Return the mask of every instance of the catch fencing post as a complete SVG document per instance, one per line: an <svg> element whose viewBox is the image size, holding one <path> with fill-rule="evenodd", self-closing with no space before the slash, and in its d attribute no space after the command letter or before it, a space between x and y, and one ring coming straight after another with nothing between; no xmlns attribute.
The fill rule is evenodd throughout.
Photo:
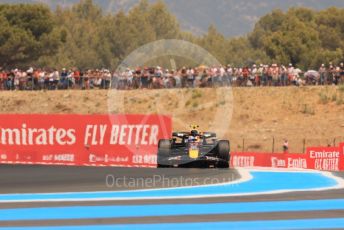
<svg viewBox="0 0 344 230"><path fill-rule="evenodd" d="M245 148L245 139L243 138L242 148L242 152L244 152Z"/></svg>
<svg viewBox="0 0 344 230"><path fill-rule="evenodd" d="M303 139L303 153L305 153L305 151L306 139Z"/></svg>
<svg viewBox="0 0 344 230"><path fill-rule="evenodd" d="M274 153L275 143L275 138L273 136L272 149L272 153Z"/></svg>

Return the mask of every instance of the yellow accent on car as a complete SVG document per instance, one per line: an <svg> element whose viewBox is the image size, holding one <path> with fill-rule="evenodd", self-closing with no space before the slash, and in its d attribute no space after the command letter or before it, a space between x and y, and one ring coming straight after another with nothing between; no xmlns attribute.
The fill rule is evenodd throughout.
<svg viewBox="0 0 344 230"><path fill-rule="evenodd" d="M190 149L189 152L189 157L193 159L194 159L198 158L199 154L199 150L197 149Z"/></svg>

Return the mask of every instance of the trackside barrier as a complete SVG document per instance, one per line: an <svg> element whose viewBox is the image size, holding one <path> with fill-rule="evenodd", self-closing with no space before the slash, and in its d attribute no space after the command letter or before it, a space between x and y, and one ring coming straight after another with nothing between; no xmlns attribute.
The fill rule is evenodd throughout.
<svg viewBox="0 0 344 230"><path fill-rule="evenodd" d="M55 165L98 166L143 167L156 167L157 147L159 139L169 139L172 131L170 117L161 115L57 115L21 114L11 115L1 114L0 119L0 164L32 164ZM270 153L248 152L231 152L231 167L263 167L280 168L311 169L331 171L344 171L344 142L337 147L310 147L306 149L306 153Z"/></svg>
<svg viewBox="0 0 344 230"><path fill-rule="evenodd" d="M42 115L35 114L31 115L0 115L0 163L7 164L33 164L56 165L111 166L134 167L156 167L156 152L159 139L170 138L171 132L171 118L167 116L157 115Z"/></svg>
<svg viewBox="0 0 344 230"><path fill-rule="evenodd" d="M306 149L306 153L269 153L247 152L231 152L231 167L262 167L281 168L304 169L312 169L330 171L344 171L344 143L342 143L337 147L309 147Z"/></svg>

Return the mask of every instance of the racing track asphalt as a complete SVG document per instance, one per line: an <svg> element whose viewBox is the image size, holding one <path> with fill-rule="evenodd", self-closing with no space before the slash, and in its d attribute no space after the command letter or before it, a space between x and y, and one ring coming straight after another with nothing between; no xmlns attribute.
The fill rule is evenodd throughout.
<svg viewBox="0 0 344 230"><path fill-rule="evenodd" d="M206 178L216 178L216 181L226 182L239 179L240 175L233 169L176 169L165 168L161 169L147 168L80 167L51 166L5 165L0 165L0 194L17 193L29 193L91 191L108 191L138 189L144 188L141 183L138 187L127 186L121 179L118 187L110 186L106 186L106 180L107 176L111 175L111 177L132 179L143 178L154 178L154 177L171 179L174 178L179 179L187 177L192 179L197 178L200 183L204 182ZM328 218L338 218L344 216L344 210L320 210L315 211L275 212L220 214L163 216L157 217L153 216L141 217L78 219L60 220L32 220L0 221L0 227L9 226L56 226L91 225L147 223L167 223L200 222L236 221L305 219ZM344 199L344 189L333 189L322 191L305 191L284 193L278 194L222 197L181 199L169 199L165 200L161 199L96 201L75 201L39 202L1 203L0 209L11 209L41 207L91 206L128 205L169 204L199 204L245 202L307 200L340 199ZM157 188L170 186L171 185L157 181L153 186ZM344 177L344 173L335 173L336 176Z"/></svg>
<svg viewBox="0 0 344 230"><path fill-rule="evenodd" d="M46 166L14 165L0 165L0 194L11 193L28 193L63 192L96 191L111 191L140 189L169 187L184 186L189 181L193 181L199 185L205 184L213 178L220 182L225 182L237 180L239 175L235 169L207 169L185 168L126 168L104 167L87 167L65 166ZM144 181L149 182L149 178L155 183L143 183ZM133 181L136 183L129 183Z"/></svg>

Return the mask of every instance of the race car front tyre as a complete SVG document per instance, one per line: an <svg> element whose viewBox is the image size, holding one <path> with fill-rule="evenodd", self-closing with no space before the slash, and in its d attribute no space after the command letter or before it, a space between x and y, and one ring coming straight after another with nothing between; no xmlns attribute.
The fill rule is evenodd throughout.
<svg viewBox="0 0 344 230"><path fill-rule="evenodd" d="M167 139L163 139L159 141L158 146L157 163L157 167L161 168L162 167L168 167L168 163L166 160L169 155L170 155L171 147L171 141Z"/></svg>
<svg viewBox="0 0 344 230"><path fill-rule="evenodd" d="M230 150L230 145L228 140L220 140L218 143L217 147L218 157L223 160L227 162L229 162L229 158L230 158L229 154Z"/></svg>

